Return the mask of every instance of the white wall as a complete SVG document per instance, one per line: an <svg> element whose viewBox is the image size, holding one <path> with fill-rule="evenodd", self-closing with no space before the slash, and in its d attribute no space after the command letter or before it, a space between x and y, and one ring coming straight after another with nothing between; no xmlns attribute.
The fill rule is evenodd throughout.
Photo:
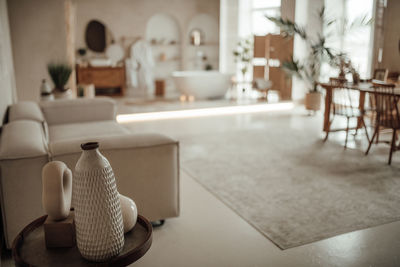
<svg viewBox="0 0 400 267"><path fill-rule="evenodd" d="M40 95L40 83L42 78L48 78L46 64L53 60L67 60L67 41L65 19L65 0L8 0L8 6L15 67L17 92L20 99L38 100ZM153 14L160 13L166 13L176 18L182 30L182 39L186 38L186 29L192 17L200 13L206 13L212 15L219 22L219 0L125 0L70 0L74 5L76 12L75 42L77 47L86 47L84 40L84 32L88 21L95 18L103 21L113 34L117 41L123 36L145 38L146 23Z"/></svg>
<svg viewBox="0 0 400 267"><path fill-rule="evenodd" d="M295 18L295 22L305 27L308 35L315 36L322 31L322 26L317 16L317 12L320 11L324 3L324 0L296 0ZM306 93L310 88L302 81L294 77L292 85L292 99L295 101L299 101L303 99ZM294 57L301 60L306 58L308 54L308 49L304 41L299 37L295 35L294 42Z"/></svg>
<svg viewBox="0 0 400 267"><path fill-rule="evenodd" d="M239 40L239 19L239 0L220 0L220 53L220 71L226 73L236 73L236 66L234 60L233 51L234 51Z"/></svg>
<svg viewBox="0 0 400 267"><path fill-rule="evenodd" d="M40 90L41 80L44 78L50 79L47 73L47 64L51 61L66 61L66 35L64 19L64 0L42 0L38 1L24 0L8 0L8 7L13 54L16 78L17 95L19 100L38 100L40 97Z"/></svg>
<svg viewBox="0 0 400 267"><path fill-rule="evenodd" d="M188 34L190 21L197 15L202 14L210 15L217 23L217 28L219 27L218 23L219 19L219 0L174 0L170 1L160 0L112 0L75 0L77 13L76 16L76 47L86 47L85 42L85 31L87 23L92 19L96 19L103 22L111 32L116 42L119 42L123 36L128 38L124 45L126 49L135 41L139 38L146 39L146 27L147 23L152 16L156 14L166 14L174 18L178 22L180 33L180 39L185 46L189 40Z"/></svg>
<svg viewBox="0 0 400 267"><path fill-rule="evenodd" d="M7 5L6 0L0 0L0 125L1 127L7 106L12 103L16 101L15 90L15 86L14 71L13 66L11 44L10 40L9 25L7 11Z"/></svg>

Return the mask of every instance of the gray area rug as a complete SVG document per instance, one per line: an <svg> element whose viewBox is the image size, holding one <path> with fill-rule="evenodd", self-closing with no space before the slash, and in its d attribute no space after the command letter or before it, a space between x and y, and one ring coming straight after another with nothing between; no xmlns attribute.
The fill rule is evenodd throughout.
<svg viewBox="0 0 400 267"><path fill-rule="evenodd" d="M395 153L392 166L387 166L388 147L377 148L367 157L359 150L344 149L340 145L329 141L325 143L318 139L298 130L293 131L275 130L268 131L256 129L183 137L181 141L181 161L183 169L282 249L286 249L331 237L340 234L379 225L400 219L400 155Z"/></svg>

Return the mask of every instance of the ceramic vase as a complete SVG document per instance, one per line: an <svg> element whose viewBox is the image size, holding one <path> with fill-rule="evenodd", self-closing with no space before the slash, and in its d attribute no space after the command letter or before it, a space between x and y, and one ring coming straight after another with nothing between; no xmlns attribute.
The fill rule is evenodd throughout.
<svg viewBox="0 0 400 267"><path fill-rule="evenodd" d="M72 187L72 173L70 169L66 165L66 164L60 161L51 161L44 166L42 170L42 202L44 210L48 214L49 218L55 221L60 220L67 218L70 212L71 203Z"/></svg>
<svg viewBox="0 0 400 267"><path fill-rule="evenodd" d="M137 207L134 201L130 198L120 194L119 196L120 198L122 215L123 217L124 233L126 233L132 230L135 225L137 221L138 212Z"/></svg>
<svg viewBox="0 0 400 267"><path fill-rule="evenodd" d="M73 183L73 205L75 209L75 220L77 245L79 250L83 257L89 260L98 262L105 261L119 254L124 246L124 232L123 221L119 196L113 171L107 159L98 150L99 144L96 142L86 143L81 145L83 152L75 167Z"/></svg>

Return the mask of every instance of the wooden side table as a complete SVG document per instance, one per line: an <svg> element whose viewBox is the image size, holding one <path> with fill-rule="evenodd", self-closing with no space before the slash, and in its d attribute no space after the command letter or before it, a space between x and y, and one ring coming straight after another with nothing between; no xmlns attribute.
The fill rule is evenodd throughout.
<svg viewBox="0 0 400 267"><path fill-rule="evenodd" d="M96 263L98 262L90 262L84 259L79 252L77 247L67 248L57 248L47 249L45 244L43 224L47 217L47 214L37 219L25 227L14 240L12 248L12 255L15 262L16 266L114 266L126 266L141 258L149 249L152 243L152 224L144 217L139 214L135 227L129 232L125 234L125 242L123 250L119 255L106 262Z"/></svg>

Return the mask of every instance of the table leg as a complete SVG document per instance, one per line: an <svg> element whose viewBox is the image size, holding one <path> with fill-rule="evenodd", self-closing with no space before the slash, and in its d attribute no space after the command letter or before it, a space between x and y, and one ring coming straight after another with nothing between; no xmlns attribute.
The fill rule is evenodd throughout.
<svg viewBox="0 0 400 267"><path fill-rule="evenodd" d="M325 87L326 91L325 100L325 107L324 116L323 131L327 132L328 131L329 131L330 118L330 114L332 99L332 87Z"/></svg>
<svg viewBox="0 0 400 267"><path fill-rule="evenodd" d="M364 115L365 107L365 98L366 92L362 91L360 91L359 102L359 109L362 115L363 113ZM362 118L358 118L357 124L357 128L359 128L363 127L362 120Z"/></svg>

